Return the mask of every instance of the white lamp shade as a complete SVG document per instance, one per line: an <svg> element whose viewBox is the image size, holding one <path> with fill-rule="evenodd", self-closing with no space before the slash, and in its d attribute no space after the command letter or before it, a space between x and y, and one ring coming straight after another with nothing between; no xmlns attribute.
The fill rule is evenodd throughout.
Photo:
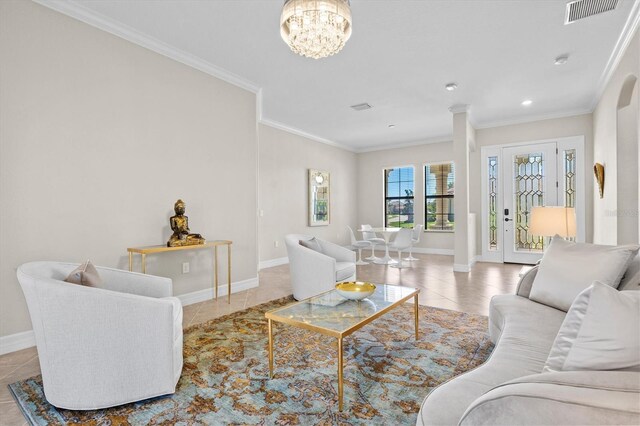
<svg viewBox="0 0 640 426"><path fill-rule="evenodd" d="M538 236L553 236L558 235L562 237L576 237L576 217L574 208L566 207L557 207L533 207L531 214L531 220L529 226L529 233Z"/></svg>

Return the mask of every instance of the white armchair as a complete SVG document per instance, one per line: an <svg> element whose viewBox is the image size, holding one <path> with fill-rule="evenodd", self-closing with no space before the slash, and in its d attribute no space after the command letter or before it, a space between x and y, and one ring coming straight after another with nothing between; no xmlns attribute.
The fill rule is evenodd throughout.
<svg viewBox="0 0 640 426"><path fill-rule="evenodd" d="M100 288L67 283L63 281L78 265L58 262L30 262L18 267L17 275L26 299L35 334L46 399L56 407L75 410L87 410L104 408L173 393L182 371L182 306L180 300L172 296L172 283L171 279L101 267L96 267L103 282Z"/></svg>
<svg viewBox="0 0 640 426"><path fill-rule="evenodd" d="M353 251L332 243L306 235L298 234L288 234L285 238L289 260L291 280L294 298L300 300L311 297L334 288L336 282L351 281L356 281L356 256ZM300 245L300 241L306 241L317 242L317 251Z"/></svg>

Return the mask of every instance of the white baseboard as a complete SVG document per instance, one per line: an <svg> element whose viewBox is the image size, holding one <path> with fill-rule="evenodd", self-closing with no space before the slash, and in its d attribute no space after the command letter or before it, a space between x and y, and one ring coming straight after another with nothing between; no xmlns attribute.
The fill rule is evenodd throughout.
<svg viewBox="0 0 640 426"><path fill-rule="evenodd" d="M472 267L475 265L479 258L479 256L474 256L471 260L469 264L456 264L454 263L453 267L453 271L456 272L470 272Z"/></svg>
<svg viewBox="0 0 640 426"><path fill-rule="evenodd" d="M283 258L278 258L259 262L259 270L276 266L287 264L289 263L289 261L288 257L281 257Z"/></svg>
<svg viewBox="0 0 640 426"><path fill-rule="evenodd" d="M453 271L456 272L470 272L471 268L470 265L466 264L454 264L453 267Z"/></svg>
<svg viewBox="0 0 640 426"><path fill-rule="evenodd" d="M2 355L35 346L36 344L33 330L22 332L0 337L0 355ZM214 295L214 291L211 287L203 290L175 296L179 298L184 306L213 299ZM231 286L232 294L253 288L258 287L258 276L257 277L237 282L232 282ZM219 284L219 297L227 295L227 288L226 284Z"/></svg>
<svg viewBox="0 0 640 426"><path fill-rule="evenodd" d="M35 346L35 336L33 330L22 332L0 337L0 355L2 355Z"/></svg>
<svg viewBox="0 0 640 426"><path fill-rule="evenodd" d="M446 255L453 256L454 254L454 250L452 249L445 249L431 248L415 247L412 249L413 253L427 254Z"/></svg>
<svg viewBox="0 0 640 426"><path fill-rule="evenodd" d="M209 288L176 296L181 301L183 306L185 306L213 299L214 297L214 288ZM231 294L258 287L259 283L257 277L249 279L231 283ZM218 297L227 296L227 287L226 283L219 283L218 292Z"/></svg>

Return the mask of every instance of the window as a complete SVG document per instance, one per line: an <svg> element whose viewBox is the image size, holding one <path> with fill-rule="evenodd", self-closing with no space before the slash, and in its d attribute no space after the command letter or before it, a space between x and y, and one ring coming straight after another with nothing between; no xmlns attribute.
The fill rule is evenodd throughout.
<svg viewBox="0 0 640 426"><path fill-rule="evenodd" d="M396 168L385 169L385 226L394 227L413 228L414 224L414 167L400 167Z"/></svg>
<svg viewBox="0 0 640 426"><path fill-rule="evenodd" d="M454 166L453 162L436 164L425 164L425 229L439 231L453 231L455 226L454 215Z"/></svg>

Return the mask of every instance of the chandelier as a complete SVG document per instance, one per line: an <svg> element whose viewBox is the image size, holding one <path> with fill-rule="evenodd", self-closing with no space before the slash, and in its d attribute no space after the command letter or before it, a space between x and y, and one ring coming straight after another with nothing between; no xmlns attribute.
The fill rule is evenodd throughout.
<svg viewBox="0 0 640 426"><path fill-rule="evenodd" d="M281 35L283 39L290 47L292 51L306 57L317 59L333 55L341 50L351 35L352 30L350 5L348 0L285 0L281 16Z"/></svg>

